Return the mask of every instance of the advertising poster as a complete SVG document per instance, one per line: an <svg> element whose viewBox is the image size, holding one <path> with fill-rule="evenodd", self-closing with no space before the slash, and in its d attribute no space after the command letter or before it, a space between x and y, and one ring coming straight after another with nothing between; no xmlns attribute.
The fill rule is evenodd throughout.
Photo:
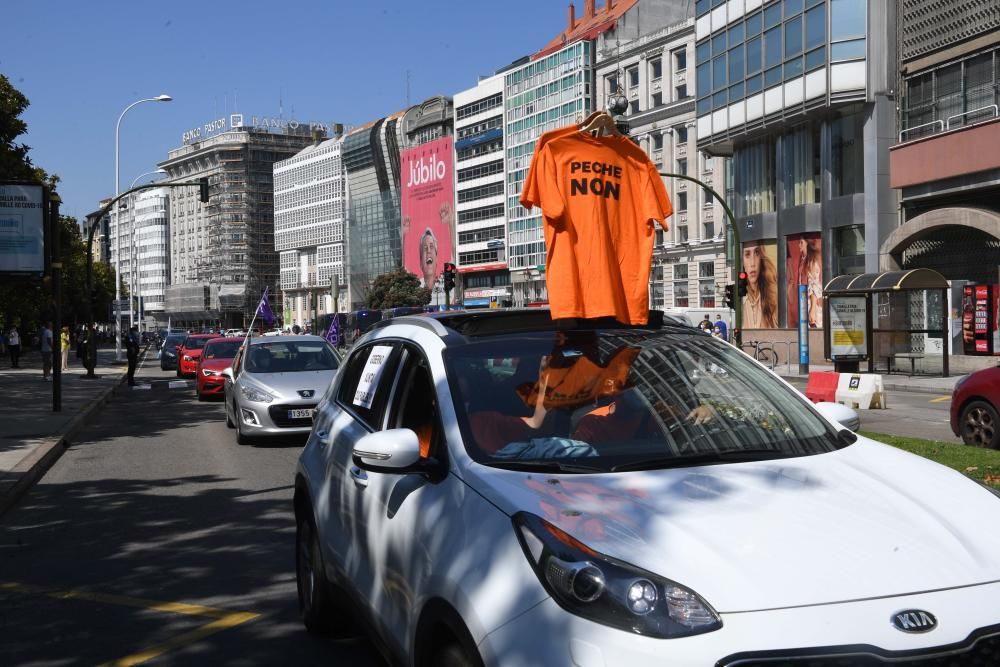
<svg viewBox="0 0 1000 667"><path fill-rule="evenodd" d="M832 296L830 300L830 353L832 359L861 359L867 357L868 351L866 336L866 299L862 296Z"/></svg>
<svg viewBox="0 0 1000 667"><path fill-rule="evenodd" d="M424 287L432 289L446 262L454 262L453 249L454 222L453 137L445 137L401 152L401 186L402 254L404 267L420 279Z"/></svg>
<svg viewBox="0 0 1000 667"><path fill-rule="evenodd" d="M811 328L823 328L823 281L821 236L819 232L790 236L786 240L786 268L787 284L785 293L787 302L787 323L789 327L798 326L799 318L798 287L803 285L807 286L807 325Z"/></svg>
<svg viewBox="0 0 1000 667"><path fill-rule="evenodd" d="M762 241L745 242L742 247L742 270L747 273L747 293L742 302L743 329L778 328L777 249L777 242L772 240Z"/></svg>
<svg viewBox="0 0 1000 667"><path fill-rule="evenodd" d="M990 352L990 337L991 332L990 327L990 287L987 285L975 285L975 292L974 328L975 346L975 352L978 354L986 354Z"/></svg>
<svg viewBox="0 0 1000 667"><path fill-rule="evenodd" d="M44 244L45 240L43 198L43 189L41 185L26 185L0 184L0 273L43 273L45 269Z"/></svg>

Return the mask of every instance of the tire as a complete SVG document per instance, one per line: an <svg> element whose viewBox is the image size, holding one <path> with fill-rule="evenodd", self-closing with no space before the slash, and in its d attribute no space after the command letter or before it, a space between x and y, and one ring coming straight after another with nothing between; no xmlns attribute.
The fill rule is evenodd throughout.
<svg viewBox="0 0 1000 667"><path fill-rule="evenodd" d="M321 635L329 634L333 630L335 623L334 608L331 595L331 587L325 576L315 526L311 517L298 520L296 531L296 577L300 617L309 633Z"/></svg>
<svg viewBox="0 0 1000 667"><path fill-rule="evenodd" d="M771 370L773 370L777 361L775 352L769 348L759 348L756 357L759 362Z"/></svg>
<svg viewBox="0 0 1000 667"><path fill-rule="evenodd" d="M207 397L201 393L202 392L196 390L197 400L200 402L205 402L207 399Z"/></svg>
<svg viewBox="0 0 1000 667"><path fill-rule="evenodd" d="M228 411L224 407L225 419L227 428L235 428L235 423L230 416Z"/></svg>
<svg viewBox="0 0 1000 667"><path fill-rule="evenodd" d="M960 434L965 445L995 449L1000 448L1000 420L996 408L986 401L982 400L977 400L968 404L962 411L959 420Z"/></svg>
<svg viewBox="0 0 1000 667"><path fill-rule="evenodd" d="M470 657L460 645L459 643L455 642L446 645L435 651L431 660L430 664L436 667L481 667L481 661Z"/></svg>

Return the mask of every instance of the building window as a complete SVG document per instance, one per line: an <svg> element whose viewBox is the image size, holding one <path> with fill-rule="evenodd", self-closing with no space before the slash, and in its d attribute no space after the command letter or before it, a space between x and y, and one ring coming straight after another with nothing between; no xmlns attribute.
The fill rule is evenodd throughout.
<svg viewBox="0 0 1000 667"><path fill-rule="evenodd" d="M678 159L676 163L677 165L677 173L683 175L687 175L687 170L688 164L686 158L682 159Z"/></svg>
<svg viewBox="0 0 1000 667"><path fill-rule="evenodd" d="M686 84L682 84L675 87L675 99L680 100L684 99L688 97L687 88Z"/></svg>
<svg viewBox="0 0 1000 667"><path fill-rule="evenodd" d="M863 120L859 113L838 117L830 124L831 134L831 173L832 197L837 197L864 192L863 178L864 170Z"/></svg>
<svg viewBox="0 0 1000 667"><path fill-rule="evenodd" d="M638 100L632 100L629 104L629 111L630 115L634 115L639 113L639 105Z"/></svg>
<svg viewBox="0 0 1000 667"><path fill-rule="evenodd" d="M714 262L710 261L699 262L699 278L714 278L715 274L715 267Z"/></svg>
<svg viewBox="0 0 1000 667"><path fill-rule="evenodd" d="M820 144L819 125L804 127L781 137L782 157L782 189L783 193L782 208L786 208L809 203L816 203L820 201Z"/></svg>
<svg viewBox="0 0 1000 667"><path fill-rule="evenodd" d="M866 34L867 0L830 0L830 11L831 41L853 38L864 38Z"/></svg>
<svg viewBox="0 0 1000 667"><path fill-rule="evenodd" d="M677 226L677 243L684 243L688 242L689 238L688 232L688 228L686 224L682 224Z"/></svg>
<svg viewBox="0 0 1000 667"><path fill-rule="evenodd" d="M715 236L715 230L714 221L708 222L703 222L703 239L713 239Z"/></svg>
<svg viewBox="0 0 1000 667"><path fill-rule="evenodd" d="M611 95L617 92L619 88L617 73L606 77L606 85L607 95Z"/></svg>
<svg viewBox="0 0 1000 667"><path fill-rule="evenodd" d="M673 281L674 302L674 307L689 307L689 287L687 282L688 276L688 266L685 264L677 264L673 266L674 282Z"/></svg>
<svg viewBox="0 0 1000 667"><path fill-rule="evenodd" d="M713 279L699 281L699 306L705 308L715 308L715 286L714 279Z"/></svg>
<svg viewBox="0 0 1000 667"><path fill-rule="evenodd" d="M688 141L688 129L685 125L682 125L674 127L676 142L679 145L686 144Z"/></svg>
<svg viewBox="0 0 1000 667"><path fill-rule="evenodd" d="M657 92L652 95L652 107L654 108L659 107L663 105L663 99L662 92Z"/></svg>
<svg viewBox="0 0 1000 667"><path fill-rule="evenodd" d="M650 72L652 80L659 80L662 76L662 61L659 57L650 61Z"/></svg>
<svg viewBox="0 0 1000 667"><path fill-rule="evenodd" d="M653 150L661 150L663 147L663 135L660 133L655 133L651 135L652 137L652 144Z"/></svg>
<svg viewBox="0 0 1000 667"><path fill-rule="evenodd" d="M834 259L835 263L834 270L834 275L855 274L863 274L865 270L865 230L863 225L858 225L834 229Z"/></svg>
<svg viewBox="0 0 1000 667"><path fill-rule="evenodd" d="M638 67L632 67L627 70L627 74L628 86L630 89L638 87L639 83L639 71Z"/></svg>
<svg viewBox="0 0 1000 667"><path fill-rule="evenodd" d="M774 170L775 148L772 140L764 140L747 144L738 148L734 156L735 163L733 167L736 178L736 216L743 216L775 211L775 175Z"/></svg>
<svg viewBox="0 0 1000 667"><path fill-rule="evenodd" d="M688 196L687 192L678 192L675 197L676 205L676 211L681 212L687 211L688 207Z"/></svg>
<svg viewBox="0 0 1000 667"><path fill-rule="evenodd" d="M674 63L675 71L678 72L686 70L686 62L687 58L686 49L680 49L673 52Z"/></svg>

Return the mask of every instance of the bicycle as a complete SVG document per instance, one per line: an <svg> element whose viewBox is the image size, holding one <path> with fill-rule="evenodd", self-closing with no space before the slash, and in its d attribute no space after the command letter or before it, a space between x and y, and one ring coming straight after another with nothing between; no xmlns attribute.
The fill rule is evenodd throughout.
<svg viewBox="0 0 1000 667"><path fill-rule="evenodd" d="M752 348L753 354L747 353L759 362L773 371L778 362L778 356L773 346L773 342L763 341L749 341L741 345L745 352L747 348Z"/></svg>

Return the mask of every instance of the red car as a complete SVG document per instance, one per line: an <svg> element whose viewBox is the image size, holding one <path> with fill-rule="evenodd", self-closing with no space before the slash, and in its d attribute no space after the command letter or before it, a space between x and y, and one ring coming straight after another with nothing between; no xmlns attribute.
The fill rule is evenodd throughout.
<svg viewBox="0 0 1000 667"><path fill-rule="evenodd" d="M192 376L196 375L198 362L205 344L209 341L218 337L217 335L209 334L191 334L186 337L182 343L178 346L176 351L177 359L177 366L176 375L179 377Z"/></svg>
<svg viewBox="0 0 1000 667"><path fill-rule="evenodd" d="M998 408L1000 404L1000 367L979 370L963 378L956 384L952 397L950 417L952 431L963 440L965 444L979 447L1000 448L1000 420Z"/></svg>
<svg viewBox="0 0 1000 667"><path fill-rule="evenodd" d="M196 389L199 401L214 396L222 397L224 393L225 379L221 372L230 366L244 340L240 337L213 338L207 342L201 352L197 367L197 380Z"/></svg>

